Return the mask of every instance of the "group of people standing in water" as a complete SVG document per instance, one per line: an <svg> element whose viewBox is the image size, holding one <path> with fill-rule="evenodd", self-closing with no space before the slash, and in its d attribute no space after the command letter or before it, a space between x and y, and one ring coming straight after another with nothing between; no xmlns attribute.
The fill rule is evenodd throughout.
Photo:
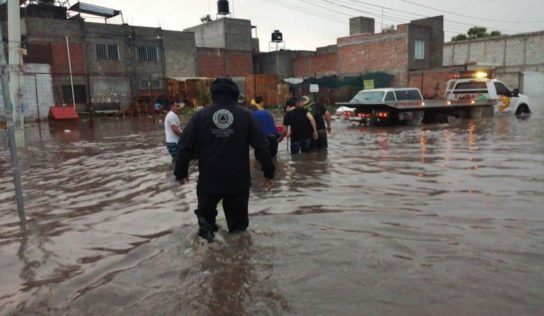
<svg viewBox="0 0 544 316"><path fill-rule="evenodd" d="M275 158L277 151L278 143L288 136L290 140L290 150L291 154L306 153L314 150L318 151L327 149L328 145L327 136L331 131L331 116L325 106L320 102L310 102L310 99L306 96L288 99L284 107L283 130L280 132L275 124L271 113L264 109L264 102L262 97L258 96L250 106L254 117L258 122L269 141L271 155Z"/></svg>
<svg viewBox="0 0 544 316"><path fill-rule="evenodd" d="M331 117L325 106L319 102L311 103L309 97L292 98L287 101L284 108L283 131L279 131L271 113L264 109L263 97L257 97L250 107L251 112L238 105L237 101L240 93L238 86L229 78L218 78L212 82L210 89L213 103L192 116L186 127L182 128L178 115L179 107L175 106L169 109L165 122L166 146L175 163L174 174L181 186L189 181L188 169L190 160L198 156L198 167L199 173L197 187L198 206L195 212L199 226L198 235L209 242L214 242L214 234L220 229L216 223L217 204L222 201L229 233L237 233L245 231L249 225L248 210L249 192L251 184L249 150L251 146L255 150L255 158L259 161L264 177L263 186L268 192L272 187L276 167L272 158L277 155L279 142L289 136L291 154L307 153L313 150L327 150L327 134L331 132Z"/></svg>

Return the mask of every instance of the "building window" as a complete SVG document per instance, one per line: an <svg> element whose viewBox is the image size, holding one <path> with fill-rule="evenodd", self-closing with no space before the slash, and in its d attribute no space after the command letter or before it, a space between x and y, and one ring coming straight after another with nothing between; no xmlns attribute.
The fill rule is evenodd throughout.
<svg viewBox="0 0 544 316"><path fill-rule="evenodd" d="M119 57L118 48L116 44L105 44L97 43L96 46L97 60L119 60Z"/></svg>
<svg viewBox="0 0 544 316"><path fill-rule="evenodd" d="M143 90L153 89L154 90L158 90L162 89L162 80L160 79L155 79L151 80L143 79L144 80L140 80L140 89ZM150 83L151 81L151 85L150 87Z"/></svg>
<svg viewBox="0 0 544 316"><path fill-rule="evenodd" d="M415 59L425 59L425 43L424 41L416 40L415 43Z"/></svg>
<svg viewBox="0 0 544 316"><path fill-rule="evenodd" d="M138 60L141 61L147 61L156 62L159 60L158 47L154 46L138 46L137 48Z"/></svg>

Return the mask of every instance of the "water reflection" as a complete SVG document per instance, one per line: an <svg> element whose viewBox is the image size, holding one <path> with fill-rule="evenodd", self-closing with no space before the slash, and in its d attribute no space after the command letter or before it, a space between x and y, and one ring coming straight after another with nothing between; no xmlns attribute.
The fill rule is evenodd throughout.
<svg viewBox="0 0 544 316"><path fill-rule="evenodd" d="M259 186L262 177L255 166L250 206L250 236L235 238L225 235L213 247L197 243L194 214L196 173L192 173L190 185L180 187L173 179L170 159L164 147L163 125L155 118L98 118L81 120L76 127L51 127L45 124L27 125L27 148L20 151L26 207L29 220L27 234L22 234L18 223L7 149L0 152L0 186L8 189L0 191L0 314L194 314L198 315L307 314L359 314L363 307L370 314L420 314L423 307L436 306L428 312L435 314L528 314L540 307L544 294L538 278L544 250L541 240L544 224L544 137L541 113L523 121L510 117L457 122L453 125L428 125L420 127L352 128L336 120L327 152L291 156L282 146L278 156L278 174L273 192L264 192ZM474 279L479 288L467 287ZM362 307L360 297L367 298ZM416 287L418 291L401 290Z"/></svg>
<svg viewBox="0 0 544 316"><path fill-rule="evenodd" d="M194 295L194 301L191 305L193 310L198 314L213 315L251 315L260 314L281 315L289 309L287 301L272 285L270 279L272 266L266 259L266 254L272 249L259 249L254 244L251 235L245 233L241 235L225 237L225 244L216 245L203 256L198 269L194 273L207 275L206 280L201 280L200 284L196 285L197 291Z"/></svg>

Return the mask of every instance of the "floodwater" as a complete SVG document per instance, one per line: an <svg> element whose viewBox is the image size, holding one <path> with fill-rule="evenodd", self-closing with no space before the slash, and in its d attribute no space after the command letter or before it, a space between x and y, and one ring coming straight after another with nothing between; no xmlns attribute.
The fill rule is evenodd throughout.
<svg viewBox="0 0 544 316"><path fill-rule="evenodd" d="M270 193L259 187L261 176L254 168L254 185L250 201L250 229L248 234L228 236L223 215L217 242L210 245L196 238L196 221L194 217L196 172L192 173L190 184L179 187L171 173L171 162L163 143L163 128L158 118L82 120L78 126L27 125L27 148L20 151L23 184L28 222L24 234L19 226L5 134L1 134L0 183L0 315L544 315L544 101L527 121L510 116L420 127L352 128L343 121L334 121L328 154L311 154L292 157L286 152L286 143L280 144L276 185Z"/></svg>

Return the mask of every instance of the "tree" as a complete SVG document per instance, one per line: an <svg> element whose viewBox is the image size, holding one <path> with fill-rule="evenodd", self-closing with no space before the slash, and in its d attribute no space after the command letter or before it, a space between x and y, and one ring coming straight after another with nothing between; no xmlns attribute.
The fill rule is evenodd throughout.
<svg viewBox="0 0 544 316"><path fill-rule="evenodd" d="M490 37L498 36L502 35L500 31L492 31L488 33L486 27L474 26L469 29L466 34L462 33L459 34L453 37L452 37L451 41L461 41L475 39Z"/></svg>
<svg viewBox="0 0 544 316"><path fill-rule="evenodd" d="M467 32L468 37L469 39L482 38L487 36L488 35L487 30L488 29L484 27L474 26L475 27L471 27Z"/></svg>
<svg viewBox="0 0 544 316"><path fill-rule="evenodd" d="M492 37L496 36L500 36L502 35L500 31L493 31L489 33L489 36Z"/></svg>
<svg viewBox="0 0 544 316"><path fill-rule="evenodd" d="M453 37L452 37L451 41L460 41L467 40L468 38L466 34L463 34L461 33L457 35Z"/></svg>

